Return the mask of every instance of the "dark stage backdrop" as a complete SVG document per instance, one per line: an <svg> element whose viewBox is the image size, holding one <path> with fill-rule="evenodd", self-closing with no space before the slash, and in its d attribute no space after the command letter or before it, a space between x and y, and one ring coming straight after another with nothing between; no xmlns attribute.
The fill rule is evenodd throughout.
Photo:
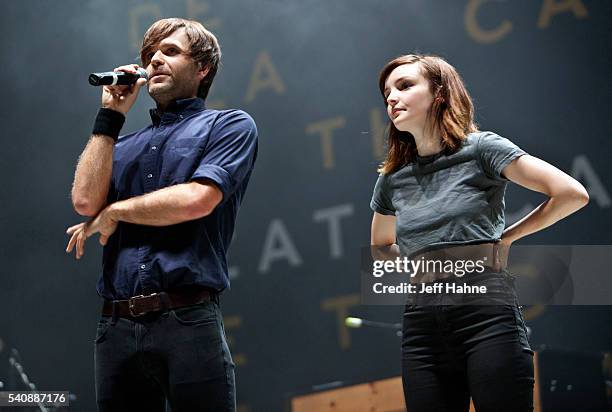
<svg viewBox="0 0 612 412"><path fill-rule="evenodd" d="M402 307L368 307L359 305L359 248L369 243L369 201L382 151L386 117L377 86L378 71L389 58L412 51L435 53L445 57L460 70L473 96L481 129L493 130L580 179L590 191L591 203L576 215L519 243L524 244L608 244L612 242L610 166L612 120L610 75L611 3L604 0L483 1L311 0L203 1L199 0L145 1L26 0L1 2L2 151L0 169L2 175L0 326L4 357L11 346L18 349L31 379L44 390L70 390L79 397L72 410L95 411L93 376L93 341L100 304L94 286L100 271L101 249L94 238L88 242L85 256L79 263L64 253L66 227L82 220L71 209L69 194L76 159L86 143L99 102L99 90L86 84L87 74L135 61L144 30L157 18L179 16L199 20L219 36L224 58L208 102L209 107L245 109L256 119L260 134L259 158L239 219L231 254L232 289L222 296L227 331L237 368L238 400L242 411L276 411L282 408L285 394L330 381L361 382L400 374L398 338L386 331L344 329L341 319L348 314L394 323L401 319ZM611 307L549 307L527 312L533 344L596 352L612 349ZM545 198L512 185L507 192L508 223L517 220ZM124 133L146 125L152 101L144 91L128 117ZM602 265L601 276L610 276L610 270Z"/></svg>

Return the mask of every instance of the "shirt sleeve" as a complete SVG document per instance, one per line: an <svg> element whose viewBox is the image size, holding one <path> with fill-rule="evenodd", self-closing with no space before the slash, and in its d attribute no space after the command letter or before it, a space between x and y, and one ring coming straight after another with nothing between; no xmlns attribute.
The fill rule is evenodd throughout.
<svg viewBox="0 0 612 412"><path fill-rule="evenodd" d="M223 192L223 202L229 198L253 169L257 153L258 132L254 121L245 111L235 110L224 114L216 121L200 162L190 179L209 179Z"/></svg>
<svg viewBox="0 0 612 412"><path fill-rule="evenodd" d="M373 195L370 204L371 209L375 212L385 215L395 215L395 209L392 204L390 194L385 183L386 181L386 177L384 174L380 174L377 181L375 185Z"/></svg>
<svg viewBox="0 0 612 412"><path fill-rule="evenodd" d="M483 170L489 176L496 180L503 181L508 181L502 174L503 169L515 159L527 153L509 140L492 132L486 132L481 135L477 145L478 153Z"/></svg>

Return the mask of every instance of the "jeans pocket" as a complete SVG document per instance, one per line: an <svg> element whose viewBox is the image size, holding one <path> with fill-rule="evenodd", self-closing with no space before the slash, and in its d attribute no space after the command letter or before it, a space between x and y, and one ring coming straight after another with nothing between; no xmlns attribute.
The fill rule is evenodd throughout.
<svg viewBox="0 0 612 412"><path fill-rule="evenodd" d="M191 306L174 309L170 312L172 317L181 325L188 326L210 323L216 323L217 318L216 305L214 302L209 301L198 305Z"/></svg>
<svg viewBox="0 0 612 412"><path fill-rule="evenodd" d="M522 316L521 308L518 304L514 304L513 309L515 318L515 322L519 341L524 352L529 352L532 356L534 353L529 343L527 331L527 327Z"/></svg>
<svg viewBox="0 0 612 412"><path fill-rule="evenodd" d="M95 344L102 343L105 339L105 337L111 325L111 318L108 316L105 316L101 317L97 325L96 334L94 341Z"/></svg>

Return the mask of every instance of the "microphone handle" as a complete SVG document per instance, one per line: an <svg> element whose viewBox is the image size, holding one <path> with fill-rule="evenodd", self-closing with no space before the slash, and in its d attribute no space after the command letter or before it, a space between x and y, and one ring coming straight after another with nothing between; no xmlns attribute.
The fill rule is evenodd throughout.
<svg viewBox="0 0 612 412"><path fill-rule="evenodd" d="M138 79L142 77L140 74L127 73L123 72L102 72L100 73L91 73L88 78L89 82L92 86L117 85L130 85L135 83Z"/></svg>

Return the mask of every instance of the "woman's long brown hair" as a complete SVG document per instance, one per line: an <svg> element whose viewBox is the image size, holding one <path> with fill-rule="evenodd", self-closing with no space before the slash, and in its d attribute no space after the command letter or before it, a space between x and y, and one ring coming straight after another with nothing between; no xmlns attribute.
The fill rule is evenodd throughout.
<svg viewBox="0 0 612 412"><path fill-rule="evenodd" d="M474 110L472 101L459 74L454 67L438 56L409 54L397 57L386 64L381 71L379 77L379 88L387 106L387 102L384 93L386 80L392 71L400 65L419 63L421 73L429 83L431 92L434 98L427 117L429 124L425 127L430 127L435 131L440 133L444 152L451 153L458 149L469 133L474 132L478 130L474 120ZM415 140L411 133L398 130L391 121L388 130L388 148L386 157L378 171L384 174L388 174L396 171L413 160L417 154Z"/></svg>

